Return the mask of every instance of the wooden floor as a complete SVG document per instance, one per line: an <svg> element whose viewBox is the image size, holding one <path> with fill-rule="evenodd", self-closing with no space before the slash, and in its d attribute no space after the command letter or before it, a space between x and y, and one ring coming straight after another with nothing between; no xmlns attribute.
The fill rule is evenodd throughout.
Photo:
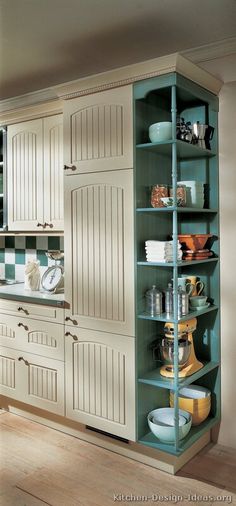
<svg viewBox="0 0 236 506"><path fill-rule="evenodd" d="M236 504L236 451L217 445L206 448L191 461L175 476L170 475L57 431L15 415L2 411L0 417L0 453L0 506L38 506L42 505L59 506L105 506L117 503L153 504L164 503L157 496L168 496L168 504L177 504L174 496L179 495L178 504L194 504L188 496L201 495L210 497L201 504L216 505L220 502Z"/></svg>

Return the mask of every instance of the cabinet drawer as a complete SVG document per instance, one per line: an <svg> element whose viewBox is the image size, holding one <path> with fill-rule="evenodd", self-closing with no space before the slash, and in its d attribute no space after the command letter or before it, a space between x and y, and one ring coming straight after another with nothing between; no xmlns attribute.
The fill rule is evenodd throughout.
<svg viewBox="0 0 236 506"><path fill-rule="evenodd" d="M57 414L64 415L64 363L59 361L7 348L1 347L0 350L0 394L13 398L31 405Z"/></svg>
<svg viewBox="0 0 236 506"><path fill-rule="evenodd" d="M64 308L59 308L37 304L30 304L18 301L0 299L0 311L10 314L20 316L21 318L28 317L26 318L42 319L45 321L49 321L60 323L64 323Z"/></svg>
<svg viewBox="0 0 236 506"><path fill-rule="evenodd" d="M46 357L53 358L60 360L64 360L64 325L26 318L11 316L0 313L0 345L11 348L41 355Z"/></svg>

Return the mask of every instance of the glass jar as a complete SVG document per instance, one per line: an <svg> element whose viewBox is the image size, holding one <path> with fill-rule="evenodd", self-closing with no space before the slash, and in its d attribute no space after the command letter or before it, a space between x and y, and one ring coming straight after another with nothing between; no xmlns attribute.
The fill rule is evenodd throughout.
<svg viewBox="0 0 236 506"><path fill-rule="evenodd" d="M181 207L185 207L186 205L186 187L183 185L177 185L177 205ZM173 189L171 186L170 191L170 197L173 197Z"/></svg>
<svg viewBox="0 0 236 506"><path fill-rule="evenodd" d="M162 197L168 197L168 185L164 184L159 184L152 186L151 195L151 206L154 208L160 207L164 207L164 205L162 201L161 200Z"/></svg>

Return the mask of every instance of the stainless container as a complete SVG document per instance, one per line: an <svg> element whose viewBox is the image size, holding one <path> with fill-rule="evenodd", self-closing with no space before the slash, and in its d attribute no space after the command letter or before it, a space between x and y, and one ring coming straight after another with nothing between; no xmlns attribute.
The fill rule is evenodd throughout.
<svg viewBox="0 0 236 506"><path fill-rule="evenodd" d="M174 366L174 339L163 338L160 347L161 356L163 361L169 366L170 370L173 370ZM186 338L182 338L178 340L178 366L180 370L182 369L187 362L189 358L191 350L191 342Z"/></svg>
<svg viewBox="0 0 236 506"><path fill-rule="evenodd" d="M156 289L156 285L153 285L151 289L147 291L145 295L146 301L146 311L150 316L154 316L159 315L162 313L162 293L158 290Z"/></svg>
<svg viewBox="0 0 236 506"><path fill-rule="evenodd" d="M168 287L165 291L164 293L165 299L165 311L167 314L168 315L172 315L173 313L173 288L171 283L168 283Z"/></svg>
<svg viewBox="0 0 236 506"><path fill-rule="evenodd" d="M178 315L179 317L187 315L189 312L189 294L185 291L179 285L178 290Z"/></svg>

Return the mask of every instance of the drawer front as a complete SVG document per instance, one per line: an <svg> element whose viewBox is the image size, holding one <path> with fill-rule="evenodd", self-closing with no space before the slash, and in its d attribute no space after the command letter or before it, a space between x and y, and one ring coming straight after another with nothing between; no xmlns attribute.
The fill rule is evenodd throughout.
<svg viewBox="0 0 236 506"><path fill-rule="evenodd" d="M14 349L36 354L64 361L64 325L26 318L7 315L0 313L0 345Z"/></svg>
<svg viewBox="0 0 236 506"><path fill-rule="evenodd" d="M59 308L52 306L46 306L38 304L30 304L19 301L7 300L0 299L0 311L5 313L20 316L21 318L28 317L26 318L42 319L45 321L60 323L64 323L64 308Z"/></svg>

